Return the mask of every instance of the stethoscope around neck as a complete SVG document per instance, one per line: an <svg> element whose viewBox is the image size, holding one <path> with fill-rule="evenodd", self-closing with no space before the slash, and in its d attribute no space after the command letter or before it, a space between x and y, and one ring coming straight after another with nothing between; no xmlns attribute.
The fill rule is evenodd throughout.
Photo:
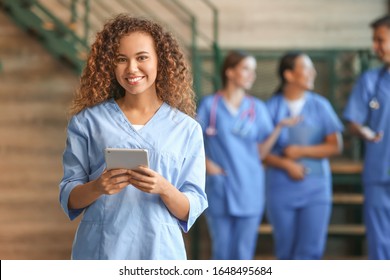
<svg viewBox="0 0 390 280"><path fill-rule="evenodd" d="M250 101L250 105L249 109L243 111L240 115L238 121L233 128L233 133L238 134L244 137L249 131L256 118L254 97L246 95ZM205 131L207 136L213 136L217 135L216 123L217 119L217 114L218 104L222 96L220 93L216 93L213 100L210 112L209 121L209 125ZM248 116L248 121L245 122L245 120Z"/></svg>
<svg viewBox="0 0 390 280"><path fill-rule="evenodd" d="M369 107L374 110L378 110L380 108L380 104L378 100L379 88L384 75L386 73L387 69L386 67L383 67L380 71L377 79L375 84L374 91L374 95L369 102Z"/></svg>

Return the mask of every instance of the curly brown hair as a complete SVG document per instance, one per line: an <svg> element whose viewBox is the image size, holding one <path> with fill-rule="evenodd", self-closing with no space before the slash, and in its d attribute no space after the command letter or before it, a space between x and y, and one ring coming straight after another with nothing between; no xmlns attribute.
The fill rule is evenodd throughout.
<svg viewBox="0 0 390 280"><path fill-rule="evenodd" d="M125 91L116 80L114 71L116 66L116 60L118 53L119 43L121 38L133 32L142 32L148 34L153 38L158 58L158 65L156 82L156 88L157 96L163 101L192 117L195 117L195 96L192 86L192 77L190 73L189 67L183 53L176 39L160 25L148 19L135 17L125 14L120 14L103 25L103 30L97 33L95 42L92 44L86 65L81 76L79 89L77 90L71 105L70 112L71 115L77 114L84 109L98 104L112 97L117 99L125 95Z"/></svg>

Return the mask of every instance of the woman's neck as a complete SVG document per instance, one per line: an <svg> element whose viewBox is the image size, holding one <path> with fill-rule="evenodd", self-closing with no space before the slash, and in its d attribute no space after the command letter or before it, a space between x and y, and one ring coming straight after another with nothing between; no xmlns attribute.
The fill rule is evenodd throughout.
<svg viewBox="0 0 390 280"><path fill-rule="evenodd" d="M163 102L158 97L156 94L142 94L134 95L126 93L125 96L119 99L118 102L119 105L123 111L133 110L141 112L148 112L152 111L154 112L160 107Z"/></svg>
<svg viewBox="0 0 390 280"><path fill-rule="evenodd" d="M240 105L242 100L245 96L245 91L242 89L225 87L225 88L220 91L220 94L223 96L224 100L232 106L236 108L238 108Z"/></svg>
<svg viewBox="0 0 390 280"><path fill-rule="evenodd" d="M130 123L138 125L145 125L154 115L162 105L163 101L158 98L157 95L149 95L143 94L137 95L125 94L125 96L117 100L117 104L130 122Z"/></svg>
<svg viewBox="0 0 390 280"><path fill-rule="evenodd" d="M305 92L306 91L301 88L295 87L297 86L286 84L283 88L283 96L288 100L297 100L303 97L305 93Z"/></svg>

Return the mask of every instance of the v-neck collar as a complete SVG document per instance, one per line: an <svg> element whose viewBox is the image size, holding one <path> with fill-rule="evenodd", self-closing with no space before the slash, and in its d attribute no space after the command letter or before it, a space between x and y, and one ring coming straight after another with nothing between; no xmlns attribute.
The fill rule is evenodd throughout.
<svg viewBox="0 0 390 280"><path fill-rule="evenodd" d="M220 98L220 103L223 104L224 108L232 118L236 118L242 114L243 110L244 112L247 105L248 97L247 95L245 95L241 101L240 105L236 108L237 110L235 111L231 110L233 109L228 106L230 106L227 102L223 97L222 94Z"/></svg>
<svg viewBox="0 0 390 280"><path fill-rule="evenodd" d="M137 132L141 132L148 127L152 125L155 121L159 119L159 115L166 110L167 105L168 106L164 101L158 109L149 120L145 123L141 129L137 130L133 127L133 125L128 119L125 114L120 107L116 101L113 98L110 100L115 108L120 114L122 119L126 122L127 122L131 129Z"/></svg>
<svg viewBox="0 0 390 280"><path fill-rule="evenodd" d="M153 124L159 121L162 115L169 109L169 105L164 102L148 122L144 126L143 128L137 131L130 122L127 118L124 113L120 108L116 101L112 98L107 101L106 105L108 110L113 112L112 117L124 131L134 138L142 146L149 145L145 148L153 148L153 145L149 143L150 142L141 135L147 134L143 132L145 132L150 128L148 127L153 127Z"/></svg>
<svg viewBox="0 0 390 280"><path fill-rule="evenodd" d="M304 98L304 103L301 109L299 114L297 115L302 115L305 110L306 110L308 102L309 102L311 95L309 91L305 91L305 92L302 98ZM280 97L280 101L283 105L284 109L286 110L288 118L289 117L291 117L291 113L289 108L287 99L281 93ZM281 109L280 107L279 110Z"/></svg>

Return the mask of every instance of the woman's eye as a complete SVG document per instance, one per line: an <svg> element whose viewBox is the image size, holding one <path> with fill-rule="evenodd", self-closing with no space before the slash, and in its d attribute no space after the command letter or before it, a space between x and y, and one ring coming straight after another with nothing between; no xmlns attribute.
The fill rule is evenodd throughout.
<svg viewBox="0 0 390 280"><path fill-rule="evenodd" d="M138 60L143 61L149 58L146 56L140 56L139 55Z"/></svg>
<svg viewBox="0 0 390 280"><path fill-rule="evenodd" d="M117 60L118 63L123 63L127 61L127 59L123 57L118 57Z"/></svg>

